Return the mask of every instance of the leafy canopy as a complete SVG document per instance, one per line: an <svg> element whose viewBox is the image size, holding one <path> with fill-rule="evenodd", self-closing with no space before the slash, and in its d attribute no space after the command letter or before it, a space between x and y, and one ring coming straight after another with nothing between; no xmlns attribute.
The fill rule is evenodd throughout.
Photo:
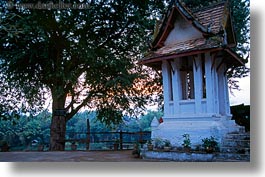
<svg viewBox="0 0 265 177"><path fill-rule="evenodd" d="M151 84L153 79L148 71L136 65L136 62L147 45L146 41L148 36L152 33L154 22L153 15L161 14L164 4L156 0L146 1L135 0L129 1L124 0L117 1L91 0L69 1L65 0L60 2L68 5L81 4L87 5L85 9L63 8L47 8L42 9L35 8L38 4L47 5L47 1L34 1L22 0L12 4L7 1L0 2L1 7L0 20L0 86L1 90L0 97L0 112L2 117L13 116L25 111L32 110L36 111L41 110L46 99L51 96L53 100L53 110L65 108L67 112L66 119L68 120L84 106L98 111L98 118L108 123L119 122L125 109L130 114L134 113L135 107L143 107L151 96L151 90L142 92ZM32 7L24 6L32 4ZM54 5L59 2L53 1Z"/></svg>

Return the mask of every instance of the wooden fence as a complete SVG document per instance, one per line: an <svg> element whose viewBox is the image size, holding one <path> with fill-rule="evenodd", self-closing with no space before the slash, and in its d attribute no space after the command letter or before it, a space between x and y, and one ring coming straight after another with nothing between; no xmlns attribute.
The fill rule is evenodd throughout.
<svg viewBox="0 0 265 177"><path fill-rule="evenodd" d="M151 133L150 131L128 132L124 132L120 131L118 132L67 132L65 142L70 142L69 147L71 143L72 144L75 144L80 147L77 147L78 150L109 150L114 149L112 150L117 150L117 146L119 150L128 149L132 149L134 144L138 143L142 145L151 139ZM70 150L69 148L65 150Z"/></svg>

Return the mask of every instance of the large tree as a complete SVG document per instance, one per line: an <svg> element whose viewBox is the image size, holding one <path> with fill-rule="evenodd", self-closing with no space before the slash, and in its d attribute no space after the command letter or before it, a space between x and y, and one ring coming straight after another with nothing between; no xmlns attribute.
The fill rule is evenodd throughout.
<svg viewBox="0 0 265 177"><path fill-rule="evenodd" d="M144 107L152 90L145 90L152 80L148 72L137 66L136 62L146 45L147 37L153 29L154 21L153 16L162 13L159 9L163 9L163 3L153 0L148 1L136 0L129 1L125 0L113 1L97 0L69 1L53 1L48 4L43 1L34 1L22 0L15 3L11 1L1 1L0 28L0 108L1 116L5 118L17 116L23 112L41 110L45 101L50 95L52 99L52 118L51 129L50 150L64 150L64 144L66 124L81 108L85 107L96 110L98 119L110 124L121 122L123 113L134 113L136 107Z"/></svg>

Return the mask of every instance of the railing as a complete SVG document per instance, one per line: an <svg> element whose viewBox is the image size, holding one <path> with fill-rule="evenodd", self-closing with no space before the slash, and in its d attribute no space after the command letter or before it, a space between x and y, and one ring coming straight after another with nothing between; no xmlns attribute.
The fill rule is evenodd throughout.
<svg viewBox="0 0 265 177"><path fill-rule="evenodd" d="M142 145L151 139L151 133L150 131L128 132L124 132L121 131L117 132L91 132L87 133L81 132L67 132L65 142L69 142L71 143L66 144L66 150L71 149L70 147L72 143L76 143L78 145L77 149L79 150L118 150L128 149L132 149L134 144L138 143ZM117 145L118 146L120 147L117 149Z"/></svg>

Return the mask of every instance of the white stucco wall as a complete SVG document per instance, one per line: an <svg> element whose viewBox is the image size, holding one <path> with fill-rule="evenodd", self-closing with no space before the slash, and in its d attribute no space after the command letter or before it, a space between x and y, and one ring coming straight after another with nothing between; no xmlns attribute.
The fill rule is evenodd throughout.
<svg viewBox="0 0 265 177"><path fill-rule="evenodd" d="M174 24L174 28L172 30L169 34L165 42L165 45L177 43L177 42L181 42L196 38L200 38L202 37L201 33L190 24L180 15L179 14Z"/></svg>

